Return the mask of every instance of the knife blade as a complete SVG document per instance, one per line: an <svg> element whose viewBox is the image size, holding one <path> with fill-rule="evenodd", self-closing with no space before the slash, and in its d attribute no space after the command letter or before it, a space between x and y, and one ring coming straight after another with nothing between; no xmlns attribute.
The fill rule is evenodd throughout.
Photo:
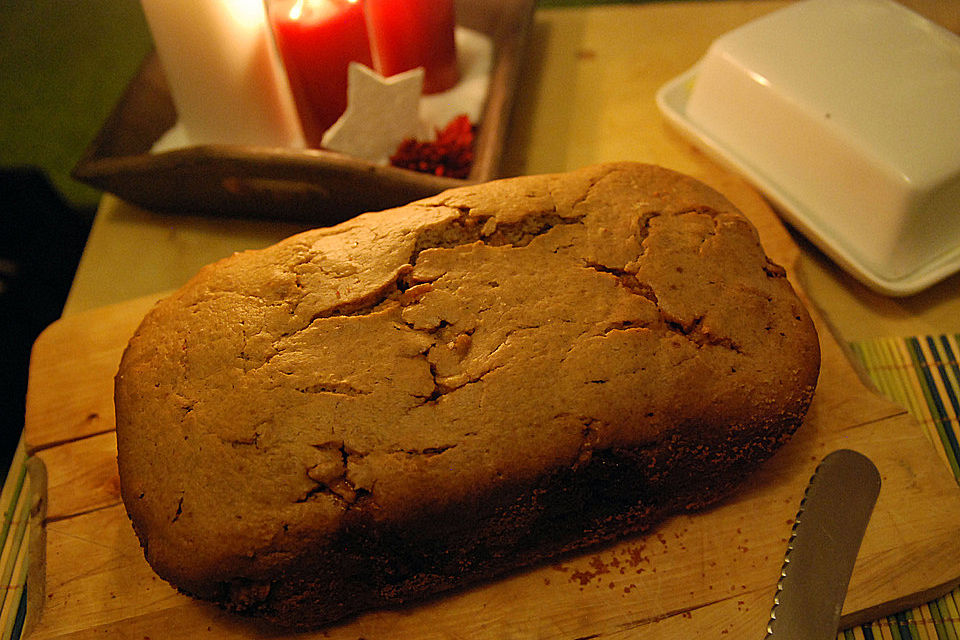
<svg viewBox="0 0 960 640"><path fill-rule="evenodd" d="M876 466L864 455L846 449L833 452L824 458L815 470L800 505L786 553L767 629L767 640L831 640L837 637L840 614L861 542L880 490L881 478Z"/></svg>

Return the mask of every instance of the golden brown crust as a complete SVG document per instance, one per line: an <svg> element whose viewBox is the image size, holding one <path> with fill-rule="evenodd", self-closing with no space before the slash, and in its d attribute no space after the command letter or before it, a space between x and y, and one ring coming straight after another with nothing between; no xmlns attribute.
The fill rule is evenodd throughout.
<svg viewBox="0 0 960 640"><path fill-rule="evenodd" d="M648 165L617 162L567 174L518 178L458 189L395 210L366 214L335 227L302 233L261 251L244 252L210 266L148 314L125 353L116 380L117 435L123 499L150 561L159 574L190 593L283 620L320 624L360 608L453 586L466 576L494 575L514 562L489 559L510 550L523 562L648 525L666 512L708 504L773 451L798 427L812 395L819 368L819 346L812 322L779 268L764 256L754 229L722 196L688 177ZM643 488L610 500L551 542L531 542L544 517L557 518L562 501L589 501L589 488L611 477ZM404 575L405 567L430 563L381 544L386 531L411 548L447 541L447 566ZM365 580L332 585L324 571L348 561ZM326 548L332 544L347 550L339 557Z"/></svg>

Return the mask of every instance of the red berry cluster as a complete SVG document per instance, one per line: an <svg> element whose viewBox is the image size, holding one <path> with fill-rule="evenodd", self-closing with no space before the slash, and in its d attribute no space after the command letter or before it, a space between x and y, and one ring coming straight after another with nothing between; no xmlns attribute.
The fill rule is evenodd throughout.
<svg viewBox="0 0 960 640"><path fill-rule="evenodd" d="M468 177L474 158L474 144L476 128L465 114L452 119L444 128L436 130L436 140L428 142L423 142L410 138L403 141L390 159L393 166L436 175L464 179Z"/></svg>

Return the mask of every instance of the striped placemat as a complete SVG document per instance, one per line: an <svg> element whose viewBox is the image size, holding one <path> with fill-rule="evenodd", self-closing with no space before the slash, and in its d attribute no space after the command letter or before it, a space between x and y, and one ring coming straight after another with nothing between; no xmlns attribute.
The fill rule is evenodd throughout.
<svg viewBox="0 0 960 640"><path fill-rule="evenodd" d="M851 343L850 348L880 392L907 409L920 423L944 464L948 465L960 483L960 366L957 357L960 352L960 334L880 339ZM3 588L0 610L0 640L18 640L22 632L26 606L27 534L31 492L22 445L17 452L0 493L0 507L3 511L3 521L0 527L0 584ZM944 596L921 606L838 634L838 640L862 639L911 640L960 640L960 587Z"/></svg>
<svg viewBox="0 0 960 640"><path fill-rule="evenodd" d="M951 469L960 483L960 401L960 365L957 358L959 334L881 339L852 343L851 349L881 393L903 406L917 419L935 447L939 456ZM837 637L849 639L959 640L960 633L960 587L944 596L917 608L846 631Z"/></svg>

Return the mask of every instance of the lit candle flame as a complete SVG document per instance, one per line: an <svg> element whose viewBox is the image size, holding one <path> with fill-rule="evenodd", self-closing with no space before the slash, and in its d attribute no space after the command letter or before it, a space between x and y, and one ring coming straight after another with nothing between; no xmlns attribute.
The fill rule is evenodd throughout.
<svg viewBox="0 0 960 640"><path fill-rule="evenodd" d="M294 21L299 20L303 17L304 9L308 2L310 11L321 16L325 14L332 14L336 12L337 8L336 4L330 0L297 0L291 8L289 12L289 18ZM355 4L361 0L345 0L349 4Z"/></svg>
<svg viewBox="0 0 960 640"><path fill-rule="evenodd" d="M263 23L264 15L263 3L258 0L235 0L232 2L227 3L227 8L234 17L237 23L247 29L253 30L259 27Z"/></svg>
<svg viewBox="0 0 960 640"><path fill-rule="evenodd" d="M290 8L289 16L291 20L298 20L301 18L303 11L304 0L299 0Z"/></svg>

